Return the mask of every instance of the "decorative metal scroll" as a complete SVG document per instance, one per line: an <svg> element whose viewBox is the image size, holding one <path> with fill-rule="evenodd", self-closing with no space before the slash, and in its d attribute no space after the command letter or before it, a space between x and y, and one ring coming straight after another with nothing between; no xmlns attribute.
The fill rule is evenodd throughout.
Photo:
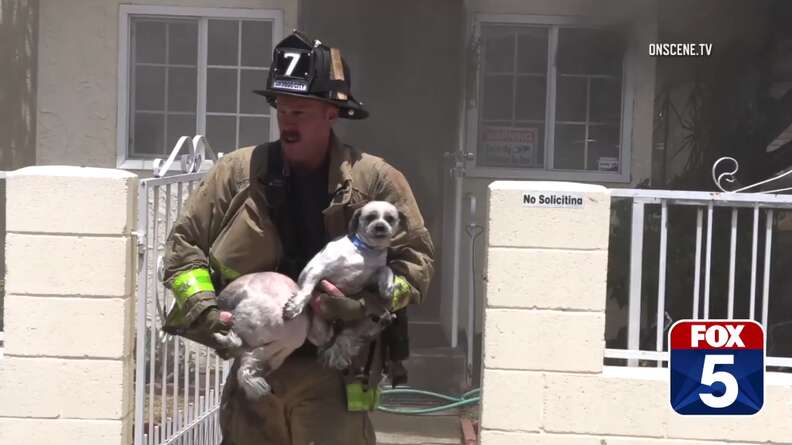
<svg viewBox="0 0 792 445"><path fill-rule="evenodd" d="M222 152L216 155L212 149L206 137L202 135L197 135L191 138L188 136L183 136L178 140L170 154L166 160L159 159L155 159L153 165L154 177L161 177L165 176L172 166L177 157L181 152L186 151L186 153L181 154L180 159L181 169L182 173L194 173L199 172L204 161L209 154L214 162L223 156Z"/></svg>
<svg viewBox="0 0 792 445"><path fill-rule="evenodd" d="M737 160L731 157L722 157L713 164L712 171L712 177L715 184L721 191L731 193L745 192L763 185L775 182L791 174L792 174L792 169L775 176L753 184L732 190L727 190L723 183L734 183L736 179L736 175L739 170L739 164ZM717 173L719 165L725 162L729 162L733 164L732 169L719 174ZM770 190L752 191L755 193L777 193L792 190L792 187L786 187L784 188Z"/></svg>

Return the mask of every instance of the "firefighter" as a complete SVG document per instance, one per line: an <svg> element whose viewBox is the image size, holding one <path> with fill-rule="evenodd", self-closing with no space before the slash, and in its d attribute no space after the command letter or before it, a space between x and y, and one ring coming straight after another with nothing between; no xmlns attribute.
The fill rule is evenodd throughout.
<svg viewBox="0 0 792 445"><path fill-rule="evenodd" d="M391 310L397 314L396 321L343 372L322 367L317 360L316 348L308 342L292 354L279 369L266 376L273 393L257 401L249 401L237 385L235 368L229 374L221 399L220 418L224 445L294 444L339 445L375 444L375 436L367 412L375 407L380 380L384 371L392 382L405 379L400 361L407 357L406 305L420 302L426 295L433 272L434 247L410 187L402 173L378 157L369 155L339 141L332 128L338 118L365 119L369 112L351 94L350 70L338 51L295 31L275 47L265 90L256 90L276 109L280 135L277 141L253 147L240 148L221 158L188 199L166 242L163 281L173 292L177 303L168 315L164 330L216 348L212 334L229 330L232 321L229 313L219 311L215 297L227 284L243 274L264 271L280 271L295 280L309 259L333 238L344 234L353 212L372 199L392 202L404 214L404 222L389 251L388 261L396 277L397 290L390 298ZM312 304L323 317L340 324L363 316L362 295L342 296L329 282L316 296L322 304Z"/></svg>

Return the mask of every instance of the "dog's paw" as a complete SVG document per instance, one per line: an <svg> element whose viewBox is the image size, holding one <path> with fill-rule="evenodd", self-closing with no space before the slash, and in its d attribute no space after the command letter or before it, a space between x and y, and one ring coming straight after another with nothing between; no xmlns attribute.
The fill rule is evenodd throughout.
<svg viewBox="0 0 792 445"><path fill-rule="evenodd" d="M291 297L284 306L283 311L283 320L290 320L295 318L301 313L305 306L307 300L300 295L301 294L296 294Z"/></svg>
<svg viewBox="0 0 792 445"><path fill-rule="evenodd" d="M239 383L246 395L251 400L257 400L271 393L271 387L263 377L256 375L251 371L240 368L238 375Z"/></svg>
<svg viewBox="0 0 792 445"><path fill-rule="evenodd" d="M230 331L226 334L218 333L214 333L213 336L215 340L218 344L218 348L229 350L233 350L242 347L243 343L242 339L233 331Z"/></svg>
<svg viewBox="0 0 792 445"><path fill-rule="evenodd" d="M320 353L320 358L322 365L328 368L340 370L345 370L351 366L351 358L342 352L340 347L334 344Z"/></svg>
<svg viewBox="0 0 792 445"><path fill-rule="evenodd" d="M382 297L389 301L394 291L394 275L391 269L387 266L383 266L379 271L379 276L377 282L379 294Z"/></svg>
<svg viewBox="0 0 792 445"><path fill-rule="evenodd" d="M263 377L252 377L248 382L248 384L244 385L243 388L247 397L251 400L257 400L263 398L271 393L271 387L266 381Z"/></svg>
<svg viewBox="0 0 792 445"><path fill-rule="evenodd" d="M340 370L345 370L351 366L351 362L350 358L344 356L339 354L333 356L329 362L329 367L333 369Z"/></svg>

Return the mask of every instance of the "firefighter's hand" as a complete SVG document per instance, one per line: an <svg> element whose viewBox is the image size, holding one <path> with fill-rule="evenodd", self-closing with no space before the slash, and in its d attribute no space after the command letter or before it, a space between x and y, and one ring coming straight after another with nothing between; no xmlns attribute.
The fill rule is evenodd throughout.
<svg viewBox="0 0 792 445"><path fill-rule="evenodd" d="M233 314L229 312L220 310L216 307L210 307L200 315L191 328L200 333L200 338L198 342L214 349L218 356L225 360L231 358L232 350L242 345L231 345L226 342L221 342L216 338L214 334L228 335L233 322Z"/></svg>
<svg viewBox="0 0 792 445"><path fill-rule="evenodd" d="M324 319L332 321L337 320L348 322L358 320L365 317L365 302L363 298L356 299L348 297L341 292L335 285L326 280L321 280L314 292L311 302L311 306L315 313Z"/></svg>
<svg viewBox="0 0 792 445"><path fill-rule="evenodd" d="M182 307L174 306L173 310L169 313L163 330L171 335L178 335L216 350L221 358L228 359L230 352L226 346L215 338L215 333L228 334L233 322L233 316L230 312L222 311L218 308L215 297L213 292L202 292L190 297Z"/></svg>
<svg viewBox="0 0 792 445"><path fill-rule="evenodd" d="M199 317L194 324L196 328L202 328L207 331L212 333L221 332L225 333L231 328L233 321L233 313L226 311L222 311L215 307L211 307L203 312Z"/></svg>

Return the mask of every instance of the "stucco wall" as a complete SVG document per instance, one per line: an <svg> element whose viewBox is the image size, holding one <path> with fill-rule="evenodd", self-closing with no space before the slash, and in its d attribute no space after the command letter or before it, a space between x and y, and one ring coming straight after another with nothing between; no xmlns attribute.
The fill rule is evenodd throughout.
<svg viewBox="0 0 792 445"><path fill-rule="evenodd" d="M129 1L111 0L40 0L39 61L37 164L62 164L101 167L116 167L117 90L118 76L118 28L120 4L143 4L172 6L277 9L284 10L284 30L290 30L296 26L297 0L233 0L220 3L210 0L133 0Z"/></svg>
<svg viewBox="0 0 792 445"><path fill-rule="evenodd" d="M2 0L0 6L0 71L0 170L11 170L33 164L35 160L36 90L36 65L38 14L38 0Z"/></svg>
<svg viewBox="0 0 792 445"><path fill-rule="evenodd" d="M668 369L603 367L604 325L610 194L602 187L581 184L526 182L496 182L491 185L488 208L491 231L488 240L487 296L484 320L484 336L481 437L481 445L532 444L562 445L724 445L728 443L789 443L792 427L788 420L791 413L792 380L786 375L768 373L764 408L756 416L680 416L671 409L668 397ZM528 207L521 204L522 194L555 193L563 194L578 193L584 198L582 208L550 208Z"/></svg>

